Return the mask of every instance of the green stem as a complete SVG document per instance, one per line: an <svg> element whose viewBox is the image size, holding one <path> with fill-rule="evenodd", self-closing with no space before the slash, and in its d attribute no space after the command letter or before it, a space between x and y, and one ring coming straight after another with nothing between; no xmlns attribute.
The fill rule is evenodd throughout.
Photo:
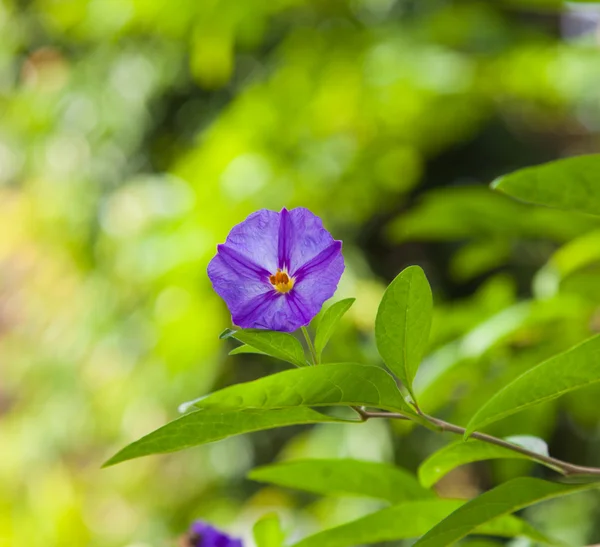
<svg viewBox="0 0 600 547"><path fill-rule="evenodd" d="M306 327L301 327L301 329L305 339L310 352L313 363L313 365L315 365L319 364L319 360L313 343L307 330Z"/></svg>

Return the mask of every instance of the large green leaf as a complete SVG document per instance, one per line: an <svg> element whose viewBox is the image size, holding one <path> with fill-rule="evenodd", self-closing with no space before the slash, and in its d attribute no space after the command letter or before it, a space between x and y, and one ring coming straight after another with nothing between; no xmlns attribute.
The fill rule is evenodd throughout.
<svg viewBox="0 0 600 547"><path fill-rule="evenodd" d="M208 443L244 433L292 425L329 422L340 422L345 421L328 416L307 408L301 407L278 410L196 411L185 415L169 423L125 447L106 462L105 466L113 465L120 462L147 455L172 452L198 445Z"/></svg>
<svg viewBox="0 0 600 547"><path fill-rule="evenodd" d="M511 513L544 500L566 495L594 487L594 485L560 484L528 477L521 477L504 483L497 487L482 494L463 505L430 530L416 543L414 547L442 547L454 544L458 540L476 531L476 529L498 517Z"/></svg>
<svg viewBox="0 0 600 547"><path fill-rule="evenodd" d="M355 495L382 499L394 504L403 501L434 497L432 492L422 487L414 475L400 468L388 464L348 459L312 459L279 463L258 468L250 472L248 476L254 480L321 494Z"/></svg>
<svg viewBox="0 0 600 547"><path fill-rule="evenodd" d="M344 314L347 312L354 302L356 298L348 298L335 303L332 305L324 312L317 325L314 343L318 359L320 362L322 352L335 330Z"/></svg>
<svg viewBox="0 0 600 547"><path fill-rule="evenodd" d="M398 389L394 380L386 371L379 367L350 363L321 365L289 370L261 378L255 381L233 385L194 402L198 408L227 410L288 408L303 406L367 406L413 414L413 412Z"/></svg>
<svg viewBox="0 0 600 547"><path fill-rule="evenodd" d="M349 523L315 534L296 543L293 547L354 547L358 545L412 538L417 537L425 533L450 514L461 507L464 502L459 500L432 499L407 502L381 510ZM495 520L477 529L477 533L504 537L527 536L542 542L547 542L546 538L521 519L509 515Z"/></svg>
<svg viewBox="0 0 600 547"><path fill-rule="evenodd" d="M466 435L488 424L529 407L557 397L565 393L600 381L600 335L597 335L574 347L545 361L529 370L507 385L478 410L467 426Z"/></svg>
<svg viewBox="0 0 600 547"><path fill-rule="evenodd" d="M401 379L413 397L412 383L427 346L430 332L433 303L431 290L423 270L417 266L410 266L401 272L391 283L384 294L377 313L375 329L377 347L382 358L391 371Z"/></svg>
<svg viewBox="0 0 600 547"><path fill-rule="evenodd" d="M283 332L254 329L244 329L235 331L229 329L221 334L221 338L234 338L243 343L270 356L289 362L299 367L303 367L308 366L303 348L299 341L293 336Z"/></svg>
<svg viewBox="0 0 600 547"><path fill-rule="evenodd" d="M519 239L528 238L565 242L585 232L598 227L597 219L569 211L560 211L542 207L531 207L499 193L493 192L483 186L468 185L470 186L444 187L425 192L414 206L396 217L389 226L390 236L396 241L472 241L476 240L492 241L494 246L501 242L510 242Z"/></svg>
<svg viewBox="0 0 600 547"><path fill-rule="evenodd" d="M541 165L522 169L495 180L492 184L493 188L520 200L540 205L600 215L600 187L598 176L600 169L600 155L584 155L555 161Z"/></svg>
<svg viewBox="0 0 600 547"><path fill-rule="evenodd" d="M527 456L503 447L472 439L468 441L456 441L442 448L423 461L418 470L418 476L421 483L424 487L429 488L449 472L459 466L478 461L494 459L531 459ZM522 438L512 437L504 439L520 446L525 446ZM546 445L541 439L537 439L540 445ZM531 443L527 443L526 448L531 449ZM547 465L543 462L538 462Z"/></svg>
<svg viewBox="0 0 600 547"><path fill-rule="evenodd" d="M282 547L284 542L285 536L282 530L278 516L274 513L270 513L260 518L253 527L253 534L256 545L256 547Z"/></svg>

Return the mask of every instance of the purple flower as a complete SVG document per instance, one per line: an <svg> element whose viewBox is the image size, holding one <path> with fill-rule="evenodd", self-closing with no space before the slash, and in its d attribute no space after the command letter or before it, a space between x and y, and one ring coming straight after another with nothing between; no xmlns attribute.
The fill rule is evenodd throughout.
<svg viewBox="0 0 600 547"><path fill-rule="evenodd" d="M296 208L289 211L284 208L279 213L265 209L257 211L231 230L225 243L217 246L218 252L208 265L208 275L216 292L224 299L232 316L233 324L243 328L256 328L290 332L308 324L319 311L326 300L333 296L344 268L344 261L341 252L342 243L333 239L331 235L322 225L322 220L305 208Z"/></svg>
<svg viewBox="0 0 600 547"><path fill-rule="evenodd" d="M224 533L204 522L200 521L196 521L191 526L187 535L182 542L182 547L243 547L241 539L234 539Z"/></svg>

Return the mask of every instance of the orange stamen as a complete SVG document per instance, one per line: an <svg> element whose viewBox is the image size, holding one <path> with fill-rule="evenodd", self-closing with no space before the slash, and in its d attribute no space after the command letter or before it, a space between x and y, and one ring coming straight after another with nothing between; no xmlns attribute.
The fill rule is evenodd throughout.
<svg viewBox="0 0 600 547"><path fill-rule="evenodd" d="M294 283L294 279L289 277L288 273L278 268L276 273L269 276L269 281L278 292L285 293L289 292L293 287Z"/></svg>

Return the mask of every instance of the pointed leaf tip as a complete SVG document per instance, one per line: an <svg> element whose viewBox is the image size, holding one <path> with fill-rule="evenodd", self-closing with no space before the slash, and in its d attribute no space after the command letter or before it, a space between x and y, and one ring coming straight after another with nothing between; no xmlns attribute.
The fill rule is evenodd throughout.
<svg viewBox="0 0 600 547"><path fill-rule="evenodd" d="M490 188L493 190L501 190L498 188L502 182L504 178L505 177L499 177L495 179L490 183Z"/></svg>
<svg viewBox="0 0 600 547"><path fill-rule="evenodd" d="M232 337L235 335L236 331L232 329L227 328L222 332L220 333L218 338L221 339L227 339Z"/></svg>
<svg viewBox="0 0 600 547"><path fill-rule="evenodd" d="M209 409L199 410L183 415L125 447L104 463L102 467L108 467L129 460L143 456L173 452L187 448L220 440L236 435L291 425L334 422L353 423L348 421L326 415L305 407L279 409L235 409L231 410Z"/></svg>

